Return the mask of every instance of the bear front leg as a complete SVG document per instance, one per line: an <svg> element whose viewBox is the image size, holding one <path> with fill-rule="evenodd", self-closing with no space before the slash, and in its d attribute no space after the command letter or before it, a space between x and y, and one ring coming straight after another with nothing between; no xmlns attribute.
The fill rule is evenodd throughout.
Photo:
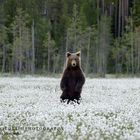
<svg viewBox="0 0 140 140"><path fill-rule="evenodd" d="M85 82L85 77L81 76L83 77L79 78L75 87L75 92L77 92L81 93L82 88Z"/></svg>
<svg viewBox="0 0 140 140"><path fill-rule="evenodd" d="M67 87L67 78L63 76L60 83L60 87L63 92L66 91Z"/></svg>

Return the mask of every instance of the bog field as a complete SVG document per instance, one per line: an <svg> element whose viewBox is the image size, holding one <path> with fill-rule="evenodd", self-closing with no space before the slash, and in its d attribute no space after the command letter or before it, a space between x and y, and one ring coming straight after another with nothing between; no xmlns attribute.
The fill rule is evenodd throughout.
<svg viewBox="0 0 140 140"><path fill-rule="evenodd" d="M27 139L50 140L96 140L129 139L131 140L140 139L140 79L87 79L82 92L82 100L80 105L72 103L70 104L60 103L60 98L61 91L59 86L60 80L59 78L27 77L21 78L15 77L7 78L0 78L0 139L7 140L21 140Z"/></svg>

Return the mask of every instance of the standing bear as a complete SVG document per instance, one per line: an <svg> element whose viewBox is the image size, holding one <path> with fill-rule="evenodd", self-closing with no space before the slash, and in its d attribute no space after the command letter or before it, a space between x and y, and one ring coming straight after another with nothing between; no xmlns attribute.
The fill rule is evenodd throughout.
<svg viewBox="0 0 140 140"><path fill-rule="evenodd" d="M63 75L61 80L60 85L62 91L62 95L61 96L60 95L61 101L65 101L65 99L67 99L67 103L69 103L71 101L77 101L78 104L79 102L79 98L80 100L82 88L85 82L85 77L81 67L81 53L79 52L75 53L71 53L67 52L66 57L67 57L65 70L64 69Z"/></svg>

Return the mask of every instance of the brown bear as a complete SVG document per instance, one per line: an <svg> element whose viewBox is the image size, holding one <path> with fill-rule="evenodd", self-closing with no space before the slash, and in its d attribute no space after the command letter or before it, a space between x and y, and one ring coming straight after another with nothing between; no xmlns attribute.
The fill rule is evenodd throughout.
<svg viewBox="0 0 140 140"><path fill-rule="evenodd" d="M60 98L63 103L67 98L67 103L69 103L71 101L76 101L78 104L81 97L81 94L82 88L85 82L85 77L81 67L81 53L79 52L75 53L71 53L67 52L66 56L67 58L66 63L66 67L63 73L62 79L61 80L60 85L62 92L62 96L61 94Z"/></svg>

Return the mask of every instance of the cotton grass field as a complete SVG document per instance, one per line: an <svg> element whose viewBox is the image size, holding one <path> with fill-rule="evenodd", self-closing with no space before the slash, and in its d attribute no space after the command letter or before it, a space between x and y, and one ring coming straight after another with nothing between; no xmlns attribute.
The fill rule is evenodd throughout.
<svg viewBox="0 0 140 140"><path fill-rule="evenodd" d="M86 79L86 82L83 88L81 105L78 105L73 103L69 104L60 103L59 96L60 98L61 91L59 87L60 79L50 78L42 78L26 77L24 78L0 78L0 139L7 140L25 139L30 140L30 139L49 140L99 140L126 139L131 140L136 139L140 139L140 79Z"/></svg>

